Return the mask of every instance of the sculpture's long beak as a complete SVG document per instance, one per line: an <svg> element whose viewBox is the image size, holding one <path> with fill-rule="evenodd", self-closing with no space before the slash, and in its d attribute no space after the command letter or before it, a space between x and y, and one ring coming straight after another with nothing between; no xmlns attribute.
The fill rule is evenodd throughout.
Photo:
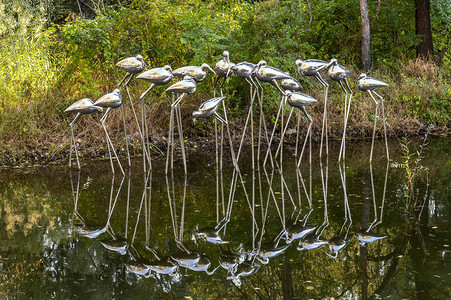
<svg viewBox="0 0 451 300"><path fill-rule="evenodd" d="M207 68L214 74L217 76L216 72L207 64Z"/></svg>

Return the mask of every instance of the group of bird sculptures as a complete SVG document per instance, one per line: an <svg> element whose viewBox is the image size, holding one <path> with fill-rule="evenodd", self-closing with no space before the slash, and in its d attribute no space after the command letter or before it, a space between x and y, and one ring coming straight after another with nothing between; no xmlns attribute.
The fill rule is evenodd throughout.
<svg viewBox="0 0 451 300"><path fill-rule="evenodd" d="M186 96L195 92L198 84L206 79L208 69L216 76L214 83L214 97L201 104L198 110L192 113L193 118L203 118L214 117L216 130L216 121L226 127L233 164L237 170L239 156L242 148L249 120L251 124L251 149L254 153L253 104L256 95L259 107L259 129L257 155L257 162L260 158L261 132L266 140L267 150L263 163L264 166L269 158L273 165L271 147L279 117L281 121L280 140L275 156L279 155L282 162L283 146L283 139L288 127L294 108L298 108L307 117L309 124L303 146L297 164L299 168L307 141L311 139L311 129L313 120L307 112L305 107L318 101L312 97L301 92L302 85L288 73L267 65L266 61L262 60L257 64L246 62L235 64L230 62L229 52L224 50L222 59L216 63L214 69L205 63L200 66L188 66L173 70L169 65L145 71L146 65L141 55L123 59L115 65L127 73L113 92L104 95L94 102L87 98L81 99L67 108L65 112L77 113L75 119L70 123L71 135L69 162L69 168L72 162L72 149L74 149L78 168L80 169L77 146L74 136L74 125L82 115L106 110L100 121L105 133L111 167L114 174L113 156L115 157L121 172L125 174L105 125L106 120L112 109L121 107L128 162L131 166L121 88L124 84L131 105L142 144L144 170L152 168L149 149L145 96L156 86L170 83L175 76L183 79L167 87L166 92L172 92L172 99L167 144L166 171L173 168L174 138L174 115L176 119L185 175L187 172L180 103ZM334 58L329 62L314 59L302 60L298 59L295 64L300 75L313 77L324 87L324 106L321 135L320 158L323 154L323 145L328 156L327 108L328 84L321 75L321 70L328 70L328 78L338 82L345 93L343 135L338 160L345 160L346 130L353 93L347 79L353 77L352 72L340 64ZM233 74L249 83L251 101L239 148L236 154L232 143L223 93L222 89L228 77ZM375 109L370 162L372 161L379 102L381 106L387 160L389 160L384 105L384 100L375 90L389 85L363 73L357 78L357 86L359 90L368 92L375 104ZM269 136L263 109L263 88L260 82L267 82L274 86L281 93L281 99L273 130ZM140 74L135 78L150 82L150 87L140 95L141 112L141 123L138 120L128 88L129 83L136 74ZM292 107L284 128L284 107L287 103ZM298 120L296 146L296 157L298 146L300 117ZM224 81L219 85L220 96L216 98L216 87L220 79ZM224 116L219 116L218 109L222 106ZM373 96L380 98L380 102Z"/></svg>

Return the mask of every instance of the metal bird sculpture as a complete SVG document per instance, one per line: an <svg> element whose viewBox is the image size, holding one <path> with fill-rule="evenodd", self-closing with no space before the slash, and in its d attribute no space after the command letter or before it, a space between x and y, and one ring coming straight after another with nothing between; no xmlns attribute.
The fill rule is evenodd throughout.
<svg viewBox="0 0 451 300"><path fill-rule="evenodd" d="M372 143L370 155L370 162L372 162L372 157L373 153L375 136L376 128L376 124L378 117L378 110L379 102L374 98L373 93L381 99L382 119L384 131L384 136L385 140L386 148L387 161L389 161L389 153L387 137L386 128L386 122L384 110L384 98L374 91L377 89L382 87L386 87L389 85L384 82L380 80L371 77L367 77L366 73L362 73L359 77L357 81L357 85L360 91L367 91L375 103L376 107L375 108L374 124L373 128Z"/></svg>
<svg viewBox="0 0 451 300"><path fill-rule="evenodd" d="M200 118L207 118L211 116L218 120L220 122L227 125L227 121L225 120L216 112L222 102L226 97L216 97L211 99L210 99L201 104L201 105L198 110L193 112L192 115L193 119Z"/></svg>
<svg viewBox="0 0 451 300"><path fill-rule="evenodd" d="M202 82L206 79L207 74L207 70L209 70L214 74L216 75L215 71L207 64L205 63L200 66L187 66L180 68L177 69L172 72L174 76L176 76L180 78L184 78L186 76L191 76L197 83Z"/></svg>
<svg viewBox="0 0 451 300"><path fill-rule="evenodd" d="M166 92L177 93L181 94L171 105L171 110L169 130L168 137L168 145L166 163L166 175L169 167L169 156L171 153L171 170L173 167L173 151L174 145L173 141L174 131L174 114L176 114L179 136L181 147L182 156L185 174L187 174L185 151L183 133L182 124L181 120L180 103L187 95L195 92L197 87L195 80L190 76L185 76L183 80L175 83L166 89ZM172 151L170 151L171 145L172 147Z"/></svg>
<svg viewBox="0 0 451 300"><path fill-rule="evenodd" d="M103 112L103 108L95 105L91 99L85 98L80 100L79 100L68 107L64 112L72 113L76 113L76 117L74 119L70 124L71 132L71 139L70 150L69 163L69 167L71 167L72 155L72 148L74 148L78 169L80 169L80 165L78 156L78 152L74 136L74 124L79 120L82 115L86 115L95 112L99 112L99 113Z"/></svg>
<svg viewBox="0 0 451 300"><path fill-rule="evenodd" d="M112 171L114 174L114 168L112 159L111 152L112 151L116 159L120 169L123 175L125 175L125 173L120 162L113 144L108 134L105 124L106 120L112 109L116 108L121 107L123 117L124 121L124 127L125 139L127 142L127 138L125 124L125 116L124 111L122 105L122 97L121 93L119 89L115 89L112 93L105 94L97 100L94 104L95 105L100 107L107 108L106 112L101 119L101 123L106 135L107 143Z"/></svg>
<svg viewBox="0 0 451 300"><path fill-rule="evenodd" d="M147 120L144 97L156 86L168 84L173 78L172 68L168 65L163 66L165 67L151 69L140 74L136 78L152 83L146 91L142 93L140 97L142 117L141 115L141 122L144 134L141 136L144 153L144 170L146 170L146 166L145 157L148 161L151 169L149 150L148 137L149 136Z"/></svg>
<svg viewBox="0 0 451 300"><path fill-rule="evenodd" d="M353 74L350 70L343 66L338 63L337 59L333 58L329 63L330 67L328 73L329 78L333 80L338 82L345 93L344 112L344 124L343 133L340 150L339 154L338 161L345 158L346 134L346 130L352 98L353 92L350 87L347 79L352 78ZM349 102L348 99L348 92L349 94ZM343 81L345 84L344 86Z"/></svg>
<svg viewBox="0 0 451 300"><path fill-rule="evenodd" d="M328 155L328 143L327 120L327 104L328 88L329 86L325 80L321 77L320 71L328 67L329 67L330 63L321 60L313 59L309 59L305 60L297 59L295 64L299 73L304 76L311 76L315 78L323 87L325 96L324 99L324 107L322 127L321 135L320 154L321 158L322 154L324 136L325 134L326 155Z"/></svg>

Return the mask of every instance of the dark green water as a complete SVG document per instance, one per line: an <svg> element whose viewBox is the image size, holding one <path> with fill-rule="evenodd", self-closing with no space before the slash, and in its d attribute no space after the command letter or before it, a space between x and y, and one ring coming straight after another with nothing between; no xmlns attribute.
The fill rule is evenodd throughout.
<svg viewBox="0 0 451 300"><path fill-rule="evenodd" d="M220 233L230 244L221 246L192 238L196 228L213 227L223 218L229 199L233 170L229 161L225 160L222 174L216 174L214 156L192 152L189 156L188 177L183 176L179 160L173 176L165 176L163 159L154 159L150 183L144 188L145 177L140 160L136 160L125 178L117 174L113 178L108 162L98 162L83 166L81 173L62 166L17 170L2 170L0 177L0 298L65 299L223 298L316 299L322 298L447 299L451 298L451 260L450 141L442 138L429 141L420 164L423 171L416 174L410 186L398 141L392 141L390 148L391 161L387 168L383 146L379 141L371 169L368 160L370 143L348 143L346 165L338 166L335 154L320 162L315 151L311 171L306 160L298 173L290 148L285 151L282 172L269 166L251 171L249 155L244 154L240 164L245 191L239 179L236 186L229 221ZM268 261L250 254L244 249L274 249L276 236L285 228L289 228L297 219L296 225L323 226L316 232L319 238L330 243L339 236L347 245L332 258L329 244L317 250L297 250L299 240L294 240L284 252ZM183 247L192 255L197 252L210 260L212 270L222 261L232 258L235 263L229 271L220 266L212 275L180 266L170 275L149 271L145 276L132 273L125 265L146 261L157 261L150 247L165 257L181 254ZM99 242L110 238L126 238L127 246L124 255L106 248ZM363 245L357 239L357 233L373 224L372 232L386 237ZM108 230L91 239L81 229L103 228L109 223ZM419 141L409 144L412 153L419 149ZM248 277L244 271L246 266L257 271ZM281 238L278 247L286 245L286 238ZM332 145L331 153L337 153L337 145ZM407 197L409 187L413 187L411 197ZM312 207L310 212L308 202L310 195ZM178 248L175 237L182 241ZM411 168L416 167L412 157ZM221 192L221 177L224 197Z"/></svg>

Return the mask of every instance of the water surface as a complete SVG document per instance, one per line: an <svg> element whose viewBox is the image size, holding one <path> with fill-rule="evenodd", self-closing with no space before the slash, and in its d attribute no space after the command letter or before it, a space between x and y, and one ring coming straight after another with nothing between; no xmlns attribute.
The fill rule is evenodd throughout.
<svg viewBox="0 0 451 300"><path fill-rule="evenodd" d="M314 151L311 168L305 158L300 171L296 171L292 148L286 147L282 166L251 169L250 153L244 153L240 161L241 176L237 176L227 155L222 172L216 171L214 154L191 152L188 157L188 177L183 175L181 163L176 159L174 172L165 177L163 158L153 160L153 172L143 173L141 162L137 158L125 177L119 174L112 175L108 161L85 163L81 172L68 170L66 166L54 166L17 170L2 170L0 177L0 298L68 299L185 298L274 298L297 299L340 298L386 298L449 299L451 294L450 177L449 139L430 140L417 167L418 172L410 181L398 140L390 144L391 163L387 166L382 143L377 143L373 165L368 164L369 142L348 143L346 164L336 163L337 145L332 144L330 159L317 159L318 153ZM176 259L183 256L200 257L212 265L202 269L199 262L189 265L180 265L168 275L145 269L139 275L129 267L161 262L176 266ZM313 250L300 250L300 239L290 240L293 227L315 229L303 239L308 243L323 241L324 247ZM195 237L196 229L216 226L226 244L218 245ZM359 243L358 239L370 226L378 240ZM125 249L122 253L105 248L109 241L124 241ZM262 251L277 249L282 253L266 260ZM419 149L420 140L408 145L412 153ZM415 168L414 155L410 162L410 169ZM345 245L334 252L330 245L338 246Z"/></svg>

